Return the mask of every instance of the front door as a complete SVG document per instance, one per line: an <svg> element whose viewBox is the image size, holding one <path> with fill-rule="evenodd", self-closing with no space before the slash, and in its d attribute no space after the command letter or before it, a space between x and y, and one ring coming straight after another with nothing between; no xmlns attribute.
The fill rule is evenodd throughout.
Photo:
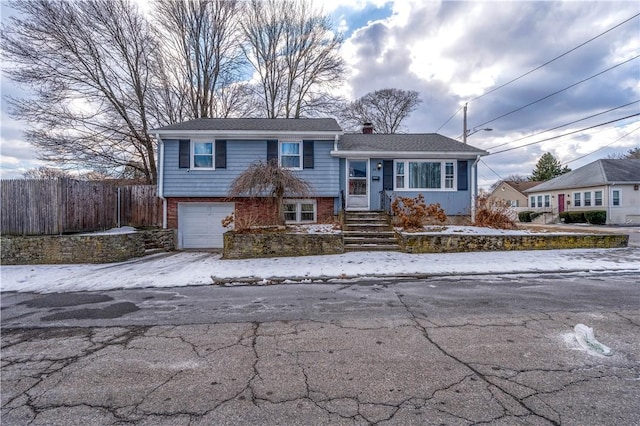
<svg viewBox="0 0 640 426"><path fill-rule="evenodd" d="M563 213L565 210L565 195L563 194L558 194L558 213Z"/></svg>
<svg viewBox="0 0 640 426"><path fill-rule="evenodd" d="M369 204L368 159L346 159L347 179L347 186L346 209L351 210L369 210Z"/></svg>

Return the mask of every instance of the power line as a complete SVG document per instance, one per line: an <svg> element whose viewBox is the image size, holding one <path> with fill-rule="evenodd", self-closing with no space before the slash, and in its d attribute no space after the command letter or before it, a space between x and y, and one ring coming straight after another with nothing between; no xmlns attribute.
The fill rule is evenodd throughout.
<svg viewBox="0 0 640 426"><path fill-rule="evenodd" d="M636 113L628 116L595 125L560 135L541 140L516 147L510 148L492 153L488 155L495 155L501 153L510 151L532 145L555 139L570 135L609 124L629 118L634 117L640 115L640 113Z"/></svg>
<svg viewBox="0 0 640 426"><path fill-rule="evenodd" d="M483 164L491 171L501 180L505 180L501 176L486 163L482 160L481 161L482 165Z"/></svg>
<svg viewBox="0 0 640 426"><path fill-rule="evenodd" d="M603 74L611 70L634 60L640 57L640 55L637 55L625 61L624 61L582 80L575 83L562 89L552 93L537 100L504 114L475 126L473 127L480 127L497 120L505 117L521 110L532 105L542 101L576 86L587 81Z"/></svg>
<svg viewBox="0 0 640 426"><path fill-rule="evenodd" d="M460 110L462 110L463 107L461 106L458 110L441 125L435 132L436 133L450 121L455 117Z"/></svg>
<svg viewBox="0 0 640 426"><path fill-rule="evenodd" d="M588 40L550 60L527 72L478 96L468 101L469 102L475 101L508 85L532 73L580 48L606 34L632 20L640 15L640 12L614 26ZM461 106L449 119L436 130L436 133L450 121L462 108Z"/></svg>
<svg viewBox="0 0 640 426"><path fill-rule="evenodd" d="M475 101L508 85L532 73L578 49L604 35L619 27L637 17L640 16L640 12L622 22L597 35L564 53L527 72L501 85L470 100L469 102Z"/></svg>
<svg viewBox="0 0 640 426"><path fill-rule="evenodd" d="M485 149L489 150L493 149L513 143L525 139L532 137L567 126L573 124L601 115L635 104L640 102L640 99L632 102L591 115L571 122L567 123L548 129L535 133L504 143L487 148Z"/></svg>
<svg viewBox="0 0 640 426"><path fill-rule="evenodd" d="M566 165L586 157L591 155L617 142L635 132L639 130L640 130L640 127L638 127L633 130L629 132L618 138L612 142L603 146L592 152L581 156L567 162L564 164Z"/></svg>

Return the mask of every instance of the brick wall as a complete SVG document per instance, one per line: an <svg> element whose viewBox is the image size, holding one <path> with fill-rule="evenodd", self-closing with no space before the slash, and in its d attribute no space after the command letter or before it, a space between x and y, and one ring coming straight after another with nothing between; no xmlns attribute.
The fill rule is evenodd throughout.
<svg viewBox="0 0 640 426"><path fill-rule="evenodd" d="M276 223L277 210L274 199L269 197L254 198L240 197L236 198L218 197L171 197L167 199L167 228L178 228L178 203L199 202L234 202L236 210L236 220L239 221L243 220L254 225L270 225ZM334 199L330 197L312 197L309 199L315 199L317 204L317 219L318 223L322 223L331 222L334 218Z"/></svg>

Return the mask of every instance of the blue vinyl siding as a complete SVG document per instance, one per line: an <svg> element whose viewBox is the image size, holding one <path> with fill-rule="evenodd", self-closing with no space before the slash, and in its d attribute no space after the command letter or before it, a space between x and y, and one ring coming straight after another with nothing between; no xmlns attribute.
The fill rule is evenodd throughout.
<svg viewBox="0 0 640 426"><path fill-rule="evenodd" d="M471 194L470 190L471 186L470 178L472 161L467 161L466 186L468 190L438 191L430 191L426 190L412 191L386 191L394 196L415 198L420 193L424 196L426 204L432 204L439 203L447 215L469 215L471 204L470 200ZM383 189L383 169L378 171L376 165L383 160L376 158L371 158L370 163L369 178L370 182L370 210L378 210L382 208L380 191ZM346 164L344 159L341 159L340 168L340 188L346 191L346 185L345 170ZM379 176L380 180L374 181L372 176Z"/></svg>
<svg viewBox="0 0 640 426"><path fill-rule="evenodd" d="M179 145L178 140L164 140L164 197L223 197L227 195L231 182L252 163L258 160L267 161L267 140L256 141L240 140L227 140L227 158L226 169L206 170L192 170L178 168L178 153ZM314 141L314 168L295 171L312 186L315 196L326 196L337 197L339 193L339 168L338 159L332 158L329 153L333 146L333 141Z"/></svg>

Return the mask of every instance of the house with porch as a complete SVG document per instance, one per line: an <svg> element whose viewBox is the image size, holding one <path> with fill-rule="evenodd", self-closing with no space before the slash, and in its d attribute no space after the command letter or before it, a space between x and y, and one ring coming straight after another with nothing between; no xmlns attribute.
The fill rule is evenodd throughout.
<svg viewBox="0 0 640 426"><path fill-rule="evenodd" d="M607 224L640 224L640 159L600 159L577 169L535 186L525 191L529 197L529 210L552 213L552 220L557 221L557 215L565 211L579 211L602 210L606 211Z"/></svg>
<svg viewBox="0 0 640 426"><path fill-rule="evenodd" d="M438 134L375 134L370 126L363 127L363 133L345 134L336 121L330 118L288 119L231 118L219 119L201 118L158 128L152 131L158 142L158 194L163 201L163 227L178 229L178 248L222 248L224 228L220 222L232 213L239 217L251 217L258 225L262 221L268 222L273 211L272 198L228 197L231 182L251 164L257 161L277 161L280 167L290 168L310 184L313 193L303 199L291 193L284 201L285 217L288 223L320 223L332 221L340 211L388 211L395 196L412 197L423 194L427 204L439 203L448 216L472 216L477 189L477 162L487 152Z"/></svg>

